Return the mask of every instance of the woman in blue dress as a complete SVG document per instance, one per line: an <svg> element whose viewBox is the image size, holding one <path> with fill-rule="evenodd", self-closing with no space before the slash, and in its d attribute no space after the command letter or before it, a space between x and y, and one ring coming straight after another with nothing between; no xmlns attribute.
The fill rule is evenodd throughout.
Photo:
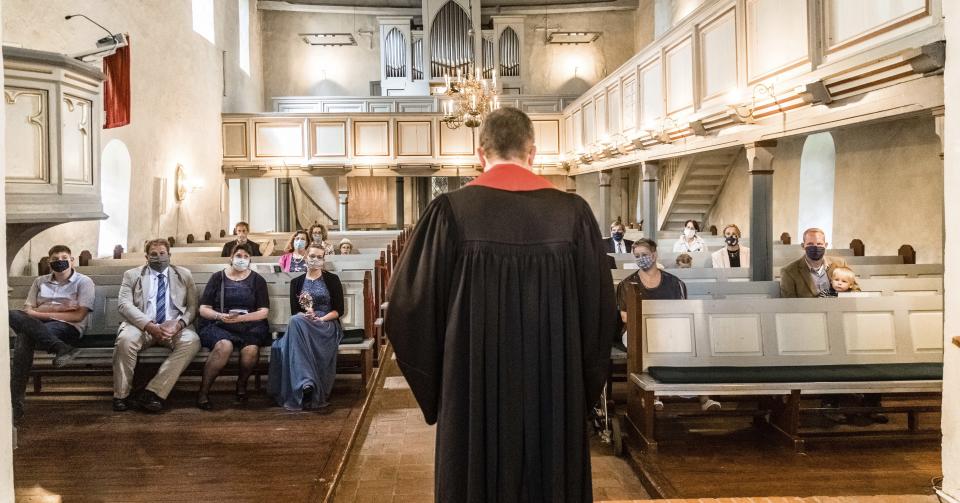
<svg viewBox="0 0 960 503"><path fill-rule="evenodd" d="M344 301L342 285L337 275L323 271L325 251L321 244L310 244L306 250L307 273L291 281L290 298L292 316L288 322L286 334L273 343L270 362L269 381L269 392L279 404L289 410L308 410L327 406L335 378L338 347L343 337L343 332L339 318L344 312Z"/></svg>

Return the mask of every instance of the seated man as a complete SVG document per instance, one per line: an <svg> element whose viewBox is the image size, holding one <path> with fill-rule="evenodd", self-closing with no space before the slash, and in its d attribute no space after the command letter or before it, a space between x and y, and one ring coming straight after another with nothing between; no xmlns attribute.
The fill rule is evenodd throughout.
<svg viewBox="0 0 960 503"><path fill-rule="evenodd" d="M617 288L617 302L623 322L627 322L627 305L626 288L634 287L642 300L682 300L687 298L687 289L683 281L668 272L660 270L657 266L657 245L655 241L644 238L633 242L632 251L639 270L624 278ZM698 397L702 410L717 410L721 408L721 404L705 395ZM658 411L664 407L662 403L658 398L655 402L655 406Z"/></svg>
<svg viewBox="0 0 960 503"><path fill-rule="evenodd" d="M34 357L34 350L39 349L55 355L52 363L55 368L63 367L80 352L72 346L82 338L88 313L93 309L95 297L95 286L91 279L73 269L74 259L69 248L63 245L55 245L48 252L49 263L53 272L49 275L42 275L36 278L29 291L22 310L11 310L9 314L9 326L17 335L11 366L11 393L14 421L23 417L23 400Z"/></svg>
<svg viewBox="0 0 960 503"><path fill-rule="evenodd" d="M625 226L618 220L611 224L611 238L604 238L608 253L629 253L631 249L633 242L624 238L625 232Z"/></svg>
<svg viewBox="0 0 960 503"><path fill-rule="evenodd" d="M248 241L249 229L249 223L241 221L236 223L234 230L234 235L238 236L235 240L225 243L221 252L221 257L230 257L233 250L239 244L248 243L251 248L251 256L262 256L259 244L253 241Z"/></svg>
<svg viewBox="0 0 960 503"><path fill-rule="evenodd" d="M139 351L159 344L171 349L171 353L137 400L138 405L150 413L162 411L163 404L183 370L188 366L200 349L199 337L190 327L198 312L198 299L195 285L190 270L170 265L169 243L161 238L145 243L147 265L128 270L124 273L118 299L120 313L125 321L121 323L113 354L113 369L114 385L113 410L120 412L128 410L131 404L128 400L131 391L134 372Z"/></svg>
<svg viewBox="0 0 960 503"><path fill-rule="evenodd" d="M811 228L804 231L802 246L805 252L804 256L782 268L780 282L781 298L816 298L831 290L831 283L827 271L829 265L824 259L825 252L827 245L824 232L818 228Z"/></svg>

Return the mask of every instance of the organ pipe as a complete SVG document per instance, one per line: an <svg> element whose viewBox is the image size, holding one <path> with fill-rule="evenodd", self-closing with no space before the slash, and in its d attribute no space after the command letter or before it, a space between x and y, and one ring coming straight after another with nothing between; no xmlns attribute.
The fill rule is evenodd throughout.
<svg viewBox="0 0 960 503"><path fill-rule="evenodd" d="M473 49L473 42L469 34L472 24L468 15L457 3L451 0L446 3L437 13L432 23L430 33L431 61L431 73L433 77L440 77L447 76L456 77L458 69L462 75L467 75L474 60Z"/></svg>
<svg viewBox="0 0 960 503"><path fill-rule="evenodd" d="M384 52L385 56L385 73L388 78L393 77L406 77L405 39L403 35L397 28L393 28L387 33Z"/></svg>
<svg viewBox="0 0 960 503"><path fill-rule="evenodd" d="M515 31L512 28L508 27L502 31L499 41L500 45L499 49L500 55L500 75L504 77L520 77L520 48L519 39Z"/></svg>

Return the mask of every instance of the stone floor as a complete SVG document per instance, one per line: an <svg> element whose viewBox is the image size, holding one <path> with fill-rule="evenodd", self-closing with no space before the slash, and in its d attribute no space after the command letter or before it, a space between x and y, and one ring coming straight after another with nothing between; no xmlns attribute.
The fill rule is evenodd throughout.
<svg viewBox="0 0 960 503"><path fill-rule="evenodd" d="M367 417L351 453L347 466L334 497L335 503L374 502L433 503L435 428L426 424L407 385L399 373L394 362L390 361L383 368L387 375L381 389L376 390ZM609 445L603 444L595 436L592 445L594 500L637 500L649 497L625 459L613 456Z"/></svg>

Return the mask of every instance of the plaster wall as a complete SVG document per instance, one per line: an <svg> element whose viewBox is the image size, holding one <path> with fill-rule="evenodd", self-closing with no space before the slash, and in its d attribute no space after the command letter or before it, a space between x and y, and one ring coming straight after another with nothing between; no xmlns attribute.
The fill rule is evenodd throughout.
<svg viewBox="0 0 960 503"><path fill-rule="evenodd" d="M941 263L943 235L943 187L939 182L943 173L942 163L938 157L939 145L932 118L902 120L833 131L836 148L836 170L833 235L828 237L833 246L846 247L854 237L863 240L869 255L896 255L901 244L911 244L916 249L918 263ZM800 162L804 137L780 140L774 159L774 236L787 231L797 243ZM740 226L745 235L749 235L749 176L746 171L746 161L741 156L724 186L714 209L707 219L707 226L734 223Z"/></svg>
<svg viewBox="0 0 960 503"><path fill-rule="evenodd" d="M0 501L14 502L13 444L10 386L10 361L9 344L0 344ZM9 341L8 306L8 297L3 294L0 298L0 340ZM6 221L5 192L4 183L6 170L4 158L0 155L0 176L0 200L0 221ZM0 291L7 291L6 246L0 246ZM0 152L4 150L5 134L5 108L0 107ZM6 226L2 225L0 229L0 241L6 242ZM0 63L0 88L3 84L3 67ZM0 16L5 8L4 4L0 4ZM0 38L3 33L3 29L0 25Z"/></svg>
<svg viewBox="0 0 960 503"><path fill-rule="evenodd" d="M370 81L380 81L380 59L379 26L375 16L359 15L276 11L262 11L263 24L264 84L266 106L270 107L269 98L277 96L370 96ZM352 32L357 41L357 46L335 47L320 47L307 45L298 34L317 32ZM373 31L373 36L358 36L358 30Z"/></svg>
<svg viewBox="0 0 960 503"><path fill-rule="evenodd" d="M950 342L952 338L960 333L960 256L956 252L944 255L944 349L943 390L941 419L942 445L941 453L943 480L943 491L955 501L960 500L960 385L960 350ZM945 221L944 250L957 250L960 245L960 198L956 197L960 190L960 114L944 114L945 127L943 173L943 198ZM960 5L956 2L943 2L945 33L947 40L960 40ZM960 52L951 49L946 56L944 89L957 89L960 84ZM957 109L960 105L957 92L947 92L944 97L946 109ZM937 180L931 180L927 183L936 184Z"/></svg>
<svg viewBox="0 0 960 503"><path fill-rule="evenodd" d="M251 70L249 76L238 67L238 3L234 0L214 2L215 44L193 31L191 0L151 0L131 2L100 0L3 0L3 41L27 48L66 53L92 48L103 31L81 19L66 21L64 15L82 12L113 30L130 34L131 40L132 124L102 131L100 148L116 138L128 146L132 164L130 200L129 219L128 250L139 251L147 238L174 236L183 241L188 233L216 232L227 225L227 205L221 176L220 112L262 112L263 96L259 27L261 19L254 0L250 4ZM98 222L65 223L41 233L17 255L11 268L13 274L35 274L36 262L55 243L69 244L74 251L98 249ZM189 176L200 181L202 188L178 204L174 198L174 172L181 163ZM161 178L166 178L166 192L156 190ZM228 81L224 97L223 75Z"/></svg>

